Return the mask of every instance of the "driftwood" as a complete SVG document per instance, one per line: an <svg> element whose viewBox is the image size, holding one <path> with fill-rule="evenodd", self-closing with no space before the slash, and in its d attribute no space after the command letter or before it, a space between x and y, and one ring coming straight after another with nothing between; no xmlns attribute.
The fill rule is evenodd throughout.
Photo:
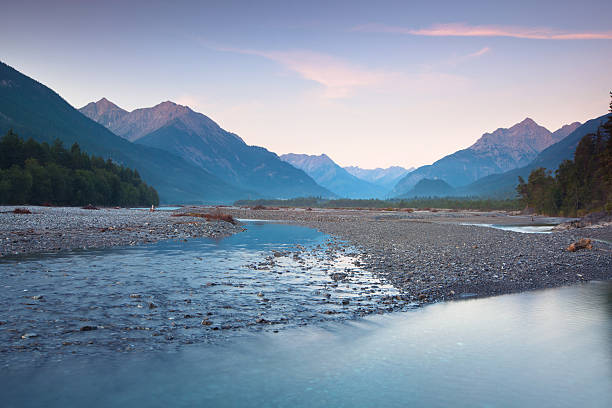
<svg viewBox="0 0 612 408"><path fill-rule="evenodd" d="M571 244L567 247L567 251L571 252L575 252L579 250L584 249L591 250L593 246L592 245L592 241L589 239L583 238L578 241Z"/></svg>

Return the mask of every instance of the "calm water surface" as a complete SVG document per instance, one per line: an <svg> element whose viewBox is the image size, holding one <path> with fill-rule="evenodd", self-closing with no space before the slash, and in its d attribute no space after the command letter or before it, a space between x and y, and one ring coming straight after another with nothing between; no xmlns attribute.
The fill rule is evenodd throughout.
<svg viewBox="0 0 612 408"><path fill-rule="evenodd" d="M407 311L343 321L325 321L279 331L252 332L247 336L229 337L222 342L187 344L170 351L138 351L109 354L66 354L54 359L29 363L26 359L3 367L0 373L0 389L3 407L130 406L164 407L171 406L276 406L299 407L325 406L342 407L404 406L461 407L612 407L612 283L595 282L575 286L490 298L441 303Z"/></svg>
<svg viewBox="0 0 612 408"><path fill-rule="evenodd" d="M472 223L465 223L462 225L467 225L484 227L497 229L516 232L525 233L551 233L557 224L544 224L522 225L514 225L494 224Z"/></svg>

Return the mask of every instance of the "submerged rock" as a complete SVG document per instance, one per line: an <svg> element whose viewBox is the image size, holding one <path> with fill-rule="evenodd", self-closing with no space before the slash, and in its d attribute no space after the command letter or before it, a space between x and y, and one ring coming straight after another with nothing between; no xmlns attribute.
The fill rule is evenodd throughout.
<svg viewBox="0 0 612 408"><path fill-rule="evenodd" d="M340 281L346 279L348 275L346 273L342 273L341 272L337 273L332 273L330 276L332 280L336 281Z"/></svg>

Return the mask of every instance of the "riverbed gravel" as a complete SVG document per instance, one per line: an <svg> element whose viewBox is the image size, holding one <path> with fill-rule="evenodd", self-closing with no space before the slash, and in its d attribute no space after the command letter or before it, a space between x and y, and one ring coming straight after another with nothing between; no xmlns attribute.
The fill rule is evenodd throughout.
<svg viewBox="0 0 612 408"><path fill-rule="evenodd" d="M348 241L360 250L363 266L400 290L405 297L422 303L461 298L486 296L559 286L591 280L606 280L612 278L612 227L582 228L545 234L530 234L487 227L482 224L509 225L533 225L562 222L562 220L542 217L514 216L502 212L452 211L419 211L413 212L357 210L312 210L290 209L255 210L230 207L227 211L238 217L282 220L310 226ZM593 249L571 252L565 249L580 238L593 238Z"/></svg>
<svg viewBox="0 0 612 408"><path fill-rule="evenodd" d="M102 248L152 243L162 240L173 239L181 240L202 237L221 238L242 231L242 227L221 221L207 221L203 218L185 217L172 217L172 211L155 211L114 208L102 208L95 211L72 207L42 207L30 206L26 207L0 206L0 257L36 253L55 252L65 250ZM17 207L29 210L32 214L17 214L13 212Z"/></svg>

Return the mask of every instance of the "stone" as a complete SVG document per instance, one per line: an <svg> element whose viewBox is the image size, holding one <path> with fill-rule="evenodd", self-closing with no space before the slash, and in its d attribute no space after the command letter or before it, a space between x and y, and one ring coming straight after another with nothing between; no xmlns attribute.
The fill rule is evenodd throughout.
<svg viewBox="0 0 612 408"><path fill-rule="evenodd" d="M99 328L96 326L91 326L87 325L80 328L80 331L91 331L96 330Z"/></svg>
<svg viewBox="0 0 612 408"><path fill-rule="evenodd" d="M337 281L345 280L348 275L345 273L338 272L340 273L332 273L330 276L332 280Z"/></svg>

